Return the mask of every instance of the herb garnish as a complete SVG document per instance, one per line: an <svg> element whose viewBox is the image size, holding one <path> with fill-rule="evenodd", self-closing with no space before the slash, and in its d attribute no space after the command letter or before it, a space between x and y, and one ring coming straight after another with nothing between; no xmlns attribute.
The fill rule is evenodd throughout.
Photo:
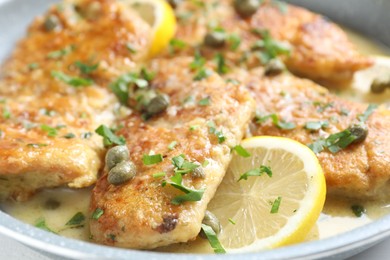
<svg viewBox="0 0 390 260"><path fill-rule="evenodd" d="M80 61L77 61L73 64L84 74L89 74L96 70L98 68L99 64L100 63L97 63L93 65L89 65L85 64Z"/></svg>
<svg viewBox="0 0 390 260"><path fill-rule="evenodd" d="M251 156L251 154L244 148L240 145L237 145L233 147L232 150L233 151L234 151L239 155L245 158L247 158Z"/></svg>
<svg viewBox="0 0 390 260"><path fill-rule="evenodd" d="M27 148L28 147L38 148L48 146L48 144L40 143L31 143L27 144Z"/></svg>
<svg viewBox="0 0 390 260"><path fill-rule="evenodd" d="M378 105L373 104L369 104L369 105L366 110L365 110L363 114L359 114L357 117L359 121L363 123L367 121L369 116L371 115L378 106Z"/></svg>
<svg viewBox="0 0 390 260"><path fill-rule="evenodd" d="M163 158L161 154L149 155L144 154L142 160L144 165L153 165L159 163L163 161Z"/></svg>
<svg viewBox="0 0 390 260"><path fill-rule="evenodd" d="M269 119L270 117L274 125L281 129L290 130L295 128L297 126L292 122L286 122L283 120L279 120L278 116L274 113L269 115L263 116L262 117L257 115L256 118L256 123L263 123Z"/></svg>
<svg viewBox="0 0 390 260"><path fill-rule="evenodd" d="M83 222L85 221L85 217L83 213L82 212L78 212L64 225L69 226L78 227L82 227L84 223Z"/></svg>
<svg viewBox="0 0 390 260"><path fill-rule="evenodd" d="M112 92L116 95L119 100L123 105L127 105L129 96L129 88L134 88L132 87L136 86L140 88L144 88L148 86L149 82L136 73L128 73L122 75L114 82L110 84L110 88Z"/></svg>
<svg viewBox="0 0 390 260"><path fill-rule="evenodd" d="M71 53L75 48L75 46L74 45L70 45L62 49L48 53L47 57L51 59L58 59L63 57Z"/></svg>
<svg viewBox="0 0 390 260"><path fill-rule="evenodd" d="M169 184L173 187L185 193L184 195L180 195L175 197L170 201L174 205L179 205L187 201L200 201L202 198L204 191L204 189L198 190L185 187L182 183L182 173L178 172L176 172L170 179L171 181L166 182Z"/></svg>
<svg viewBox="0 0 390 260"><path fill-rule="evenodd" d="M208 78L211 74L212 76L212 71L208 69L204 68L201 68L194 77L193 79L196 81L199 81L203 79Z"/></svg>
<svg viewBox="0 0 390 260"><path fill-rule="evenodd" d="M93 84L94 83L93 80L84 78L77 77L73 77L66 74L62 72L58 71L51 71L51 73L52 77L57 79L65 83L74 87L89 86Z"/></svg>
<svg viewBox="0 0 390 260"><path fill-rule="evenodd" d="M76 137L75 134L71 133L67 133L67 134L63 136L63 137L67 139L71 139Z"/></svg>
<svg viewBox="0 0 390 260"><path fill-rule="evenodd" d="M214 57L217 66L217 70L218 74L223 75L227 73L229 69L228 68L225 62L224 56L220 53L219 53L215 55L215 59Z"/></svg>
<svg viewBox="0 0 390 260"><path fill-rule="evenodd" d="M168 149L170 150L174 150L174 149L178 143L177 141L173 141L168 145Z"/></svg>
<svg viewBox="0 0 390 260"><path fill-rule="evenodd" d="M47 226L46 222L44 218L40 218L42 219L38 219L35 225L35 227L39 228L46 231L53 233L57 233L55 232Z"/></svg>
<svg viewBox="0 0 390 260"><path fill-rule="evenodd" d="M211 246L214 250L215 253L226 253L225 249L223 247L219 241L217 235L211 227L207 225L203 224L202 225L202 229L206 236Z"/></svg>
<svg viewBox="0 0 390 260"><path fill-rule="evenodd" d="M356 205L352 205L351 207L351 211L352 210L356 217L361 217L366 211L366 210L363 206L355 204Z"/></svg>
<svg viewBox="0 0 390 260"><path fill-rule="evenodd" d="M164 172L160 172L156 173L152 175L154 179L155 178L158 179L156 178L161 178L166 176L166 173Z"/></svg>
<svg viewBox="0 0 390 260"><path fill-rule="evenodd" d="M191 162L185 159L185 155L183 154L182 154L172 158L172 162L173 166L175 166L174 172L176 173L185 174L192 172L197 168L199 167L199 164Z"/></svg>
<svg viewBox="0 0 390 260"><path fill-rule="evenodd" d="M137 53L137 51L134 46L130 43L126 43L126 49L132 54L133 54Z"/></svg>
<svg viewBox="0 0 390 260"><path fill-rule="evenodd" d="M104 210L100 208L96 208L94 212L93 213L91 218L95 220L97 220L104 214Z"/></svg>
<svg viewBox="0 0 390 260"><path fill-rule="evenodd" d="M276 198L272 205L272 207L270 213L275 214L273 213L278 213L280 205L282 199L283 198L279 196L279 197Z"/></svg>
<svg viewBox="0 0 390 260"><path fill-rule="evenodd" d="M54 128L47 125L41 125L41 130L45 131L49 137L55 137L58 133L58 132L57 128Z"/></svg>
<svg viewBox="0 0 390 260"><path fill-rule="evenodd" d="M111 129L104 125L100 125L95 131L97 134L103 137L103 142L104 146L109 146L113 144L122 145L124 145L126 142L124 137L123 136L119 136L119 137L113 133Z"/></svg>
<svg viewBox="0 0 390 260"><path fill-rule="evenodd" d="M327 121L314 121L312 122L308 122L305 124L305 128L309 130L318 130L322 128L327 128L329 126L329 122Z"/></svg>
<svg viewBox="0 0 390 260"><path fill-rule="evenodd" d="M198 101L198 104L201 106L206 106L210 105L210 97L208 97L210 96L206 97Z"/></svg>
<svg viewBox="0 0 390 260"><path fill-rule="evenodd" d="M236 181L238 182L242 180L246 180L251 176L261 176L265 173L270 177L272 177L272 171L270 166L261 165L259 168L256 168L248 171L241 175L239 179Z"/></svg>
<svg viewBox="0 0 390 260"><path fill-rule="evenodd" d="M205 64L206 63L206 59L201 55L199 50L196 50L195 52L194 59L190 64L190 68L193 70L197 70L202 68Z"/></svg>
<svg viewBox="0 0 390 260"><path fill-rule="evenodd" d="M12 114L11 115L11 111L7 108L9 107L5 106L3 107L3 111L2 115L4 119L10 119Z"/></svg>
<svg viewBox="0 0 390 260"><path fill-rule="evenodd" d="M236 51L240 45L241 43L241 39L239 35L235 34L231 34L228 38L229 39L227 39L230 45L230 49L233 51Z"/></svg>
<svg viewBox="0 0 390 260"><path fill-rule="evenodd" d="M173 38L169 43L169 52L172 54L174 54L177 50L182 49L186 47L186 43L183 41L179 39L175 38Z"/></svg>
<svg viewBox="0 0 390 260"><path fill-rule="evenodd" d="M236 223L232 218L228 218L228 220L231 224L235 225Z"/></svg>
<svg viewBox="0 0 390 260"><path fill-rule="evenodd" d="M258 35L262 38L261 40L257 40L252 47L252 51L255 51L255 53L263 64L267 64L270 60L277 58L280 55L289 55L291 51L291 49L290 45L286 44L286 43L275 40L271 37L271 35L268 30L263 30L253 29L252 31L253 33Z"/></svg>
<svg viewBox="0 0 390 260"><path fill-rule="evenodd" d="M223 143L226 139L226 138L223 133L223 132L216 129L216 126L214 122L213 121L209 121L207 124L209 128L209 133L213 134L217 137L218 141L218 143Z"/></svg>

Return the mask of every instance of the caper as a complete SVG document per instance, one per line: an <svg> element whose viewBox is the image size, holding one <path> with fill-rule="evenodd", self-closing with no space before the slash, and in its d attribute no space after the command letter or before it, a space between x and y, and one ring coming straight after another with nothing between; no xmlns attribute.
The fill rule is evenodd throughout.
<svg viewBox="0 0 390 260"><path fill-rule="evenodd" d="M47 200L46 201L44 205L44 208L49 210L53 210L57 209L60 205L60 202L54 199L51 198Z"/></svg>
<svg viewBox="0 0 390 260"><path fill-rule="evenodd" d="M383 93L384 92L386 88L390 88L390 78L386 79L378 78L373 81L371 85L371 92L377 94Z"/></svg>
<svg viewBox="0 0 390 260"><path fill-rule="evenodd" d="M218 48L223 47L226 41L226 33L221 31L213 31L208 33L207 33L204 38L204 44L207 46L214 48Z"/></svg>
<svg viewBox="0 0 390 260"><path fill-rule="evenodd" d="M151 100L157 96L157 94L154 90L148 89L137 89L139 90L135 91L135 98L137 103L136 108L137 110L141 111L145 110L151 101Z"/></svg>
<svg viewBox="0 0 390 260"><path fill-rule="evenodd" d="M352 142L355 143L359 143L363 142L366 138L368 134L368 129L366 125L364 124L355 124L351 126L347 129L351 132L351 134L355 136L357 138Z"/></svg>
<svg viewBox="0 0 390 260"><path fill-rule="evenodd" d="M205 177L205 173L203 168L204 167L200 166L196 168L195 168L191 174L192 177L197 178L203 178Z"/></svg>
<svg viewBox="0 0 390 260"><path fill-rule="evenodd" d="M114 185L119 185L133 178L136 174L136 166L130 161L123 161L119 163L109 171L108 176L108 182Z"/></svg>
<svg viewBox="0 0 390 260"><path fill-rule="evenodd" d="M260 7L261 1L257 0L235 0L234 3L234 7L236 11L241 17L246 18L253 15L258 9Z"/></svg>
<svg viewBox="0 0 390 260"><path fill-rule="evenodd" d="M153 98L147 106L146 109L146 113L149 115L154 115L163 112L169 105L170 101L168 96L163 94L158 94L157 96Z"/></svg>
<svg viewBox="0 0 390 260"><path fill-rule="evenodd" d="M202 225L203 224L210 226L217 235L220 233L222 228L220 223L218 219L214 214L207 210L206 209L205 215L202 221ZM203 238L207 238L202 229L201 232L198 234Z"/></svg>
<svg viewBox="0 0 390 260"><path fill-rule="evenodd" d="M126 145L118 145L120 146L116 146L108 150L108 151L106 154L105 160L108 170L110 170L114 167L121 162L129 160L129 151Z"/></svg>
<svg viewBox="0 0 390 260"><path fill-rule="evenodd" d="M176 8L180 3L181 5L182 0L168 0L168 3L174 8Z"/></svg>
<svg viewBox="0 0 390 260"><path fill-rule="evenodd" d="M55 15L48 15L44 21L43 25L46 31L52 31L56 29L56 28L60 26L60 22L59 18Z"/></svg>
<svg viewBox="0 0 390 260"><path fill-rule="evenodd" d="M267 76L275 76L281 73L285 70L285 66L283 62L279 59L276 58L271 60L266 64L264 74Z"/></svg>

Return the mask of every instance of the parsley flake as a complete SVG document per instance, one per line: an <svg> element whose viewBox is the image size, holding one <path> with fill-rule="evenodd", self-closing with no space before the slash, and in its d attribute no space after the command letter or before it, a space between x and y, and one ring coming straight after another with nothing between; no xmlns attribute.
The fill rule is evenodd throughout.
<svg viewBox="0 0 390 260"><path fill-rule="evenodd" d="M82 226L84 221L85 221L85 217L83 213L82 212L78 212L64 225L69 226Z"/></svg>
<svg viewBox="0 0 390 260"><path fill-rule="evenodd" d="M241 175L239 179L236 181L238 182L242 180L246 180L251 176L261 176L265 173L270 177L272 177L272 171L270 167L268 166L262 165L258 168L256 168L248 171Z"/></svg>
<svg viewBox="0 0 390 260"><path fill-rule="evenodd" d="M94 84L93 80L84 78L77 77L73 77L66 74L62 72L58 71L51 71L51 73L52 77L57 79L69 85L78 88L76 87L89 86L93 84Z"/></svg>
<svg viewBox="0 0 390 260"><path fill-rule="evenodd" d="M97 220L104 214L104 210L100 208L96 208L94 212L93 213L91 218L95 220Z"/></svg>
<svg viewBox="0 0 390 260"><path fill-rule="evenodd" d="M292 122L286 122L283 120L279 120L278 116L274 113L269 115L261 117L262 116L256 116L257 121L256 122L261 124L262 123L266 122L270 117L274 125L281 129L288 130L294 129L297 126Z"/></svg>
<svg viewBox="0 0 390 260"><path fill-rule="evenodd" d="M77 61L73 64L84 74L89 74L93 72L98 68L99 64L97 63L93 65L89 65L85 64L80 61Z"/></svg>
<svg viewBox="0 0 390 260"><path fill-rule="evenodd" d="M225 250L218 239L217 235L211 227L205 224L202 224L202 229L206 236L209 242L215 253L218 253L223 254L227 252Z"/></svg>
<svg viewBox="0 0 390 260"><path fill-rule="evenodd" d="M366 209L361 205L356 204L351 206L351 210L352 210L356 217L361 217L366 211Z"/></svg>
<svg viewBox="0 0 390 260"><path fill-rule="evenodd" d="M363 114L359 114L357 118L358 118L359 121L363 123L367 121L369 117L375 110L378 106L378 105L373 104L369 104L369 105L366 110L365 110Z"/></svg>
<svg viewBox="0 0 390 260"><path fill-rule="evenodd" d="M327 121L318 121L316 122L308 122L305 124L305 128L309 130L318 130L322 128L327 128L329 126L329 122Z"/></svg>
<svg viewBox="0 0 390 260"><path fill-rule="evenodd" d="M244 148L240 145L237 145L233 147L232 150L233 151L234 151L239 155L245 158L247 158L251 156L251 154Z"/></svg>
<svg viewBox="0 0 390 260"><path fill-rule="evenodd" d="M199 100L198 104L201 106L206 106L210 105L210 97L205 97L207 98L204 98L200 100Z"/></svg>
<svg viewBox="0 0 390 260"><path fill-rule="evenodd" d="M144 154L142 160L144 165L148 165L146 166L153 165L159 163L163 161L163 158L161 154L149 155Z"/></svg>
<svg viewBox="0 0 390 260"><path fill-rule="evenodd" d="M100 125L95 131L97 134L103 137L103 142L104 146L109 146L115 144L120 145L124 145L126 142L124 137L123 136L119 136L119 137L113 133L111 129L104 125Z"/></svg>
<svg viewBox="0 0 390 260"><path fill-rule="evenodd" d="M273 214L278 213L280 205L282 199L283 198L279 196L277 199L276 198L272 205L270 213Z"/></svg>

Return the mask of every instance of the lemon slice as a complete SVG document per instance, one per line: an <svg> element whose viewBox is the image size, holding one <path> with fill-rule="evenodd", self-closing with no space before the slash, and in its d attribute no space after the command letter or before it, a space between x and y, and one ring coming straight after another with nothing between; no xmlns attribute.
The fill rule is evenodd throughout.
<svg viewBox="0 0 390 260"><path fill-rule="evenodd" d="M246 159L236 154L230 164L226 175L215 196L207 208L216 215L222 224L222 231L218 238L227 251L232 253L257 251L295 243L303 241L316 222L322 210L325 200L326 191L325 178L316 156L309 148L293 140L279 137L264 137L246 138L241 145L252 155ZM260 176L252 176L238 181L243 173L262 166L269 166L272 171L271 177L265 173ZM279 207L276 202L279 198L280 202Z"/></svg>
<svg viewBox="0 0 390 260"><path fill-rule="evenodd" d="M170 5L164 0L121 0L128 5L138 13L152 28L152 42L149 51L149 56L154 56L160 52L167 47L170 41L174 37L176 30L176 20L174 12Z"/></svg>

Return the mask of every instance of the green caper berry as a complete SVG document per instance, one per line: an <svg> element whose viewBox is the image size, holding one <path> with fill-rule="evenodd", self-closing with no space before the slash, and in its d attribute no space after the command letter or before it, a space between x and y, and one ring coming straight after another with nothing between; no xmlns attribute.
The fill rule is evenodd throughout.
<svg viewBox="0 0 390 260"><path fill-rule="evenodd" d="M258 9L260 7L261 3L261 1L257 0L235 0L234 3L234 7L236 11L241 17L246 18L253 15Z"/></svg>
<svg viewBox="0 0 390 260"><path fill-rule="evenodd" d="M60 205L60 202L54 199L51 199L51 198L47 200L44 205L44 208L49 210L53 210L57 209Z"/></svg>
<svg viewBox="0 0 390 260"><path fill-rule="evenodd" d="M285 70L285 66L281 60L279 59L272 59L266 64L264 74L267 76L274 76L278 75L284 71Z"/></svg>
<svg viewBox="0 0 390 260"><path fill-rule="evenodd" d="M159 94L154 98L152 99L146 108L146 113L149 115L154 115L162 112L168 108L170 101L168 96L163 94Z"/></svg>
<svg viewBox="0 0 390 260"><path fill-rule="evenodd" d="M205 173L203 168L204 167L200 166L196 168L195 168L191 174L192 177L197 178L203 178L205 177Z"/></svg>
<svg viewBox="0 0 390 260"><path fill-rule="evenodd" d="M375 79L372 83L370 88L371 92L375 94L379 94L384 92L386 88L390 88L390 79L385 80L383 79Z"/></svg>
<svg viewBox="0 0 390 260"><path fill-rule="evenodd" d="M355 124L351 126L347 129L351 132L351 134L355 136L357 138L352 142L355 143L359 143L363 142L366 138L368 134L368 129L366 125L364 124Z"/></svg>
<svg viewBox="0 0 390 260"><path fill-rule="evenodd" d="M60 26L60 22L59 18L55 15L48 15L44 21L43 25L46 31L52 31L58 27Z"/></svg>
<svg viewBox="0 0 390 260"><path fill-rule="evenodd" d="M202 225L203 224L210 226L217 235L220 233L222 228L220 223L218 219L214 214L207 210L206 209L205 215L202 221ZM202 229L201 232L198 234L203 238L207 238Z"/></svg>
<svg viewBox="0 0 390 260"><path fill-rule="evenodd" d="M204 42L205 45L214 48L219 48L224 46L226 41L226 33L218 31L212 31L214 32L210 32L205 35Z"/></svg>
<svg viewBox="0 0 390 260"><path fill-rule="evenodd" d="M123 183L132 179L136 174L136 168L134 164L130 161L123 161L119 163L109 171L108 176L108 182L111 184L115 185L119 185Z"/></svg>
<svg viewBox="0 0 390 260"><path fill-rule="evenodd" d="M120 146L116 146L108 150L108 151L106 154L105 160L108 170L110 170L116 166L118 164L123 161L129 160L129 151L126 145L118 145Z"/></svg>

